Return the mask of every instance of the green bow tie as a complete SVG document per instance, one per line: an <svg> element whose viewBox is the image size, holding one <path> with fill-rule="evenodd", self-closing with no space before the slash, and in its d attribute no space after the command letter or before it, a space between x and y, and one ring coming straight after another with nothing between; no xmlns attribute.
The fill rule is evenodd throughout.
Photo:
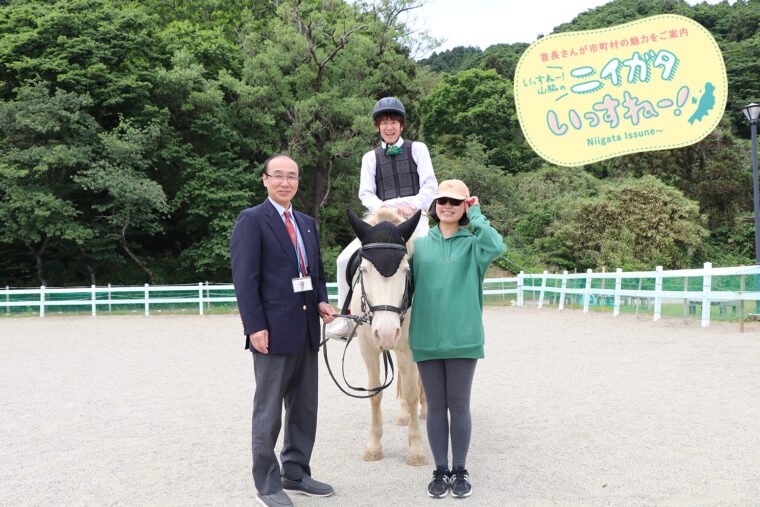
<svg viewBox="0 0 760 507"><path fill-rule="evenodd" d="M402 153L402 147L400 146L387 146L385 150L385 154L390 156L397 155Z"/></svg>

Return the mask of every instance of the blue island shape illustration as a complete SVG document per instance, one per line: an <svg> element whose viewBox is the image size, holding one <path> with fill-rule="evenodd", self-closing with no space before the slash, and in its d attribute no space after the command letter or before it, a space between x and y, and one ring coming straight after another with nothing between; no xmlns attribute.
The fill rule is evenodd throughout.
<svg viewBox="0 0 760 507"><path fill-rule="evenodd" d="M712 109L715 104L715 98L713 93L715 88L709 81L705 85L705 93L700 97L698 107L694 114L689 118L688 122L692 125L696 119L696 121L701 121L704 116Z"/></svg>

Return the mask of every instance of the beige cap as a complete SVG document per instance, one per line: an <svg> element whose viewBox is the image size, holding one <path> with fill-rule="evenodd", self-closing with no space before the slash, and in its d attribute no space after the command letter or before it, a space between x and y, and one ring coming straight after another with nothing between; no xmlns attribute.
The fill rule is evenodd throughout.
<svg viewBox="0 0 760 507"><path fill-rule="evenodd" d="M446 180L440 183L436 192L434 199L441 197L447 197L464 200L470 197L470 193L468 187L460 180L453 179L449 180Z"/></svg>

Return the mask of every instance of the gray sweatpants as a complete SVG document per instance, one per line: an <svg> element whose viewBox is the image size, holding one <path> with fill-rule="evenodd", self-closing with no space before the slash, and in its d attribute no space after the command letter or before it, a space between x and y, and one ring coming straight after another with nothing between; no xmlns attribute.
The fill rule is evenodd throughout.
<svg viewBox="0 0 760 507"><path fill-rule="evenodd" d="M448 443L450 435L452 451L452 467L465 466L470 442L472 426L470 408L470 398L473 378L477 359L448 359L421 361L417 363L427 400L428 407L427 426L428 438L436 466L448 468Z"/></svg>

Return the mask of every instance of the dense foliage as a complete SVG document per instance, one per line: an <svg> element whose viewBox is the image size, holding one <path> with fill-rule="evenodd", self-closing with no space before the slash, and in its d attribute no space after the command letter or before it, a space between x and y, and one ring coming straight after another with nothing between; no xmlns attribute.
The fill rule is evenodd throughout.
<svg viewBox="0 0 760 507"><path fill-rule="evenodd" d="M715 265L753 262L753 227L741 220L752 214L749 130L739 110L744 104L760 100L760 0L694 6L674 0L617 0L583 13L555 31L602 28L669 11L696 19L714 34L722 49L729 77L729 103L722 123L704 141L689 147L621 157L574 170L550 166L536 156L524 140L515 115L512 80L517 62L528 44L499 44L486 48L454 48L415 63L412 46L427 41L400 22L400 15L418 5L410 0L343 1L339 0L141 0L72 0L68 2L4 0L0 8L0 286L166 283L230 280L227 242L238 211L262 200L261 164L272 152L291 152L304 172L295 206L320 220L328 278L334 278L334 257L352 236L344 218L345 207L362 210L357 194L361 154L378 142L369 114L376 98L394 94L406 103L410 121L404 136L428 142L438 178L460 177L480 196L486 214L507 239L509 260L530 269L551 269L689 267L710 259Z"/></svg>

